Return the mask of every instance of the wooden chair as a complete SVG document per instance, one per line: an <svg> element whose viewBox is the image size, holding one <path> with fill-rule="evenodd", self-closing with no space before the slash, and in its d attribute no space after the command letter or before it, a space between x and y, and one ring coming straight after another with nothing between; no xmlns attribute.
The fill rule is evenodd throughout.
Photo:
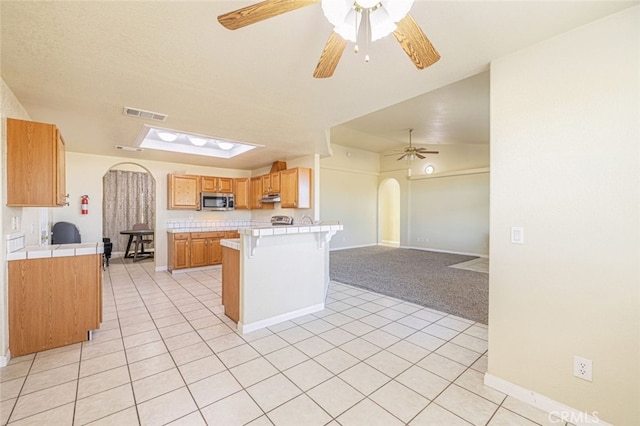
<svg viewBox="0 0 640 426"><path fill-rule="evenodd" d="M138 255L149 255L150 258L154 253L146 251L144 246L145 244L149 245L154 243L153 235L138 235L135 240L134 257L134 261L138 260L137 259ZM151 230L147 224L142 223L138 223L133 225L132 230Z"/></svg>

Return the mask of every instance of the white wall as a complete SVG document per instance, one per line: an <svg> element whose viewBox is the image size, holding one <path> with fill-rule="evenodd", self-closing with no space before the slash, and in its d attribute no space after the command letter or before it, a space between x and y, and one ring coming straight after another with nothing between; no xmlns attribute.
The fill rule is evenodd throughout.
<svg viewBox="0 0 640 426"><path fill-rule="evenodd" d="M400 243L402 247L407 247L484 256L489 254L488 244L489 228L489 146L485 144L460 145L443 143L436 145L428 145L428 149L439 151L438 155L429 155L427 159L409 162L386 156L381 157L381 172L380 181L389 178L394 178L399 182L401 190L400 221ZM435 173L427 177L423 168L428 164L435 166ZM477 172L482 169L482 173L466 174L472 171Z"/></svg>
<svg viewBox="0 0 640 426"><path fill-rule="evenodd" d="M386 179L379 185L379 243L395 246L399 246L400 242L400 186L397 180L393 179Z"/></svg>
<svg viewBox="0 0 640 426"><path fill-rule="evenodd" d="M320 160L320 220L337 220L344 225L344 229L331 239L331 249L373 245L377 244L377 216L378 174L379 154L358 150L337 145L332 145L333 156Z"/></svg>
<svg viewBox="0 0 640 426"><path fill-rule="evenodd" d="M489 331L489 374L614 424L625 425L636 424L640 418L640 130L640 7L633 8L492 62L491 69L491 212ZM571 376L574 354L593 360L593 383ZM525 245L511 245L509 236L511 226L523 226Z"/></svg>
<svg viewBox="0 0 640 426"><path fill-rule="evenodd" d="M489 172L475 174L438 177L411 180L411 206L409 216L410 231L407 246L459 253L466 253L485 256L489 254Z"/></svg>

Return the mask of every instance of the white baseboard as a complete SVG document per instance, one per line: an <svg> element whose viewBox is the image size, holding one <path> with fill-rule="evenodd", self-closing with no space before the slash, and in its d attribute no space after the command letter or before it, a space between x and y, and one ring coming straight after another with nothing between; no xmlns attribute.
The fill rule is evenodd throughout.
<svg viewBox="0 0 640 426"><path fill-rule="evenodd" d="M167 271L168 269L169 268L165 265L166 266L157 266L155 269L156 272Z"/></svg>
<svg viewBox="0 0 640 426"><path fill-rule="evenodd" d="M330 251L337 251L350 249L368 247L375 246L379 245L374 243L375 244L368 244L352 246L335 248L331 248Z"/></svg>
<svg viewBox="0 0 640 426"><path fill-rule="evenodd" d="M176 274L195 272L206 270L217 269L221 269L221 265L210 265L212 266L207 266L191 268L178 269L174 269L174 270L169 272L173 275ZM165 270L168 268L164 266Z"/></svg>
<svg viewBox="0 0 640 426"><path fill-rule="evenodd" d="M473 253L469 252L463 252L446 250L424 247L402 246L399 248L427 251L437 252L442 253L462 255L468 256L472 256L484 258L488 258L490 256L486 254Z"/></svg>
<svg viewBox="0 0 640 426"><path fill-rule="evenodd" d="M382 240L379 245L398 248L400 247L400 242L398 241Z"/></svg>
<svg viewBox="0 0 640 426"><path fill-rule="evenodd" d="M530 390L485 372L484 379L484 384L490 387L528 404L550 414L550 419L557 419L559 425L568 422L577 426L591 426L595 425L606 426L613 426L597 417L597 410L591 413L583 412Z"/></svg>
<svg viewBox="0 0 640 426"><path fill-rule="evenodd" d="M10 350L8 349L5 355L0 356L0 368L3 367L7 366L11 358Z"/></svg>
<svg viewBox="0 0 640 426"><path fill-rule="evenodd" d="M289 320L313 313L321 311L325 308L325 303L314 305L298 310L284 314L247 324L238 321L238 331L242 334L248 333L254 331L273 325Z"/></svg>

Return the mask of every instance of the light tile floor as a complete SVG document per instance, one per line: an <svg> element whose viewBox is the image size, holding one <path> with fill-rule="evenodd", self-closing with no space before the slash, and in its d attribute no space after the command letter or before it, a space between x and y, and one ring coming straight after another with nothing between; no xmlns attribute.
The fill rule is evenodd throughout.
<svg viewBox="0 0 640 426"><path fill-rule="evenodd" d="M235 325L222 313L220 269L173 275L154 271L154 264L146 261L133 264L114 259L104 275L104 322L91 341L12 359L7 367L1 368L1 424L20 425L164 425L368 425L508 425L561 424L558 419L549 419L547 414L483 385L483 376L487 363L487 326L346 285L331 282L326 310L244 335L237 334Z"/></svg>
<svg viewBox="0 0 640 426"><path fill-rule="evenodd" d="M489 258L478 258L456 264L454 265L450 265L449 267L485 273L489 273Z"/></svg>

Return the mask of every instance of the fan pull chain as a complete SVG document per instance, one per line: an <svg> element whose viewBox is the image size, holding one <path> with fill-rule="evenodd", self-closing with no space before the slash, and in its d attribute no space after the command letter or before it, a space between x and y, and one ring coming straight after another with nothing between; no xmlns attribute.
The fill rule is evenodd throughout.
<svg viewBox="0 0 640 426"><path fill-rule="evenodd" d="M363 19L365 19L365 44L366 42L365 49L366 54L365 57L365 62L368 63L370 59L368 54L370 45L371 34L370 21L370 11L369 9L365 9L363 13Z"/></svg>
<svg viewBox="0 0 640 426"><path fill-rule="evenodd" d="M357 40L358 40L359 31L358 22L358 13L354 13L355 25L354 24L355 32L355 36L356 42L354 48L354 53L356 53L356 55L359 51L359 48Z"/></svg>

